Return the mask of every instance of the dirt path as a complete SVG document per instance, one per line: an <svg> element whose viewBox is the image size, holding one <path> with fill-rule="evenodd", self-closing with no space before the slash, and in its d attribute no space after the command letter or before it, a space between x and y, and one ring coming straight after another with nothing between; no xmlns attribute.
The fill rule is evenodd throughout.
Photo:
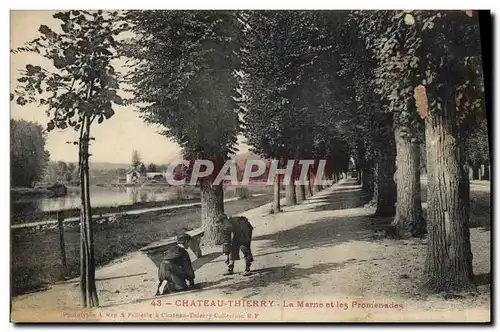
<svg viewBox="0 0 500 332"><path fill-rule="evenodd" d="M162 321L213 321L230 319L234 321L448 321L488 321L490 313L488 275L490 271L490 232L476 228L470 230L474 257L474 265L479 285L477 295L459 299L446 300L441 296L428 296L419 292L418 286L425 257L425 242L421 240L397 241L377 238L372 229L373 210L361 207L366 201L352 181L343 182L325 190L296 206L285 208L285 212L275 215L268 214L269 207L265 206L242 213L255 225L253 248L255 258L254 273L248 277L241 275L243 261L238 262L235 276L222 276L225 268L219 249L205 250L207 256L197 263L206 263L196 270L197 280L204 289L155 298L156 272L154 265L143 256L135 253L98 271L98 287L103 308L89 312L95 320ZM68 317L75 313L61 313L78 302L78 289L75 282L56 286L49 291L16 298L13 302L14 317L37 317L47 319L82 321L77 317ZM48 308L47 302L58 308ZM300 301L311 302L309 306Z"/></svg>

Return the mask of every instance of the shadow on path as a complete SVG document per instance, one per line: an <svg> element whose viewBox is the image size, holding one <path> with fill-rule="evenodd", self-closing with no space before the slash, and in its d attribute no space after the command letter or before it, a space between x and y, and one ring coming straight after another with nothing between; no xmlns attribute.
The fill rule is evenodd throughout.
<svg viewBox="0 0 500 332"><path fill-rule="evenodd" d="M219 257L223 255L222 251L218 252L215 252L204 255L203 256L198 258L192 262L192 266L194 271L195 271L202 267L203 265L208 264L212 262Z"/></svg>
<svg viewBox="0 0 500 332"><path fill-rule="evenodd" d="M363 206L372 198L361 192L361 187L355 185L355 180L349 180L343 183L338 184L334 191L327 193L319 193L317 197L311 198L301 204L304 208L300 207L291 211L312 211L339 210L355 208ZM320 204L316 206L310 206L314 204Z"/></svg>
<svg viewBox="0 0 500 332"><path fill-rule="evenodd" d="M349 260L339 263L323 263L307 268L301 268L295 267L299 264L288 264L281 266L277 266L254 270L250 276L246 277L247 279L231 284L218 286L210 289L222 289L227 294L237 291L248 289L250 284L252 288L264 288L270 285L286 285L292 287L299 287L298 281L302 279L309 279L311 275L327 273L332 270L341 269L347 265L355 263L355 260ZM256 291L253 295L258 295L260 293ZM246 298L253 296L251 294L245 297Z"/></svg>
<svg viewBox="0 0 500 332"><path fill-rule="evenodd" d="M132 301L122 302L116 303L110 302L105 305L100 306L100 308L104 308L111 307L118 305L124 305L136 303L140 303L144 301L149 301L157 299L164 299L168 301L168 297L173 297L201 292L206 290L221 283L232 280L233 279L229 277L225 277L214 281L210 281L200 282L196 284L196 288L191 290L175 292L168 294L158 296L154 296L154 290L151 291L151 296L133 300Z"/></svg>
<svg viewBox="0 0 500 332"><path fill-rule="evenodd" d="M264 240L272 241L267 246L273 248L286 248L297 247L300 249L305 248L309 248L333 245L354 240L362 240L372 235L371 220L370 216L356 216L352 217L330 217L318 219L316 222L302 225L289 229L270 234L255 237L253 241Z"/></svg>
<svg viewBox="0 0 500 332"><path fill-rule="evenodd" d="M108 277L100 278L96 278L96 281L102 281L118 279L126 278L131 277L139 276L143 275L147 275L147 272L142 272L144 273L137 273L128 275L118 276ZM71 281L74 283L79 283L79 281ZM72 282L67 282L70 283Z"/></svg>

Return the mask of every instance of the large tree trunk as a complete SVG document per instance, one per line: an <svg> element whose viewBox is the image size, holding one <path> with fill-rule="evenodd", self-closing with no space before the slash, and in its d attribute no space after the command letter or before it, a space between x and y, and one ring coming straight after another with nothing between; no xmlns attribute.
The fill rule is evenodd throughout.
<svg viewBox="0 0 500 332"><path fill-rule="evenodd" d="M386 139L381 140L382 144L379 143L377 163L377 180L378 190L376 211L374 216L394 216L396 211L395 205L397 197L396 183L394 181L394 176L396 164L396 151L394 137L394 132L392 128L392 124L387 121L383 137ZM391 113L388 119L391 119L392 115Z"/></svg>
<svg viewBox="0 0 500 332"><path fill-rule="evenodd" d="M422 215L420 175L420 148L419 144L411 142L411 138L403 134L400 128L396 128L395 132L397 168L395 176L397 187L397 196L396 215L394 220L391 225L392 233L397 237L403 238L412 236L419 237L425 235L425 222Z"/></svg>
<svg viewBox="0 0 500 332"><path fill-rule="evenodd" d="M81 242L80 277L81 303L83 307L97 307L99 304L95 281L95 265L94 246L92 226L92 216L90 200L89 167L89 151L90 129L90 122L87 117L82 125L82 130L80 134L79 148L80 178L80 188L81 192L80 196L81 202L80 222Z"/></svg>
<svg viewBox="0 0 500 332"><path fill-rule="evenodd" d="M309 197L314 195L312 184L313 179L312 178L311 174L311 170L308 170L307 177L308 184L306 189Z"/></svg>
<svg viewBox="0 0 500 332"><path fill-rule="evenodd" d="M311 169L313 170L310 170L309 177L309 184L311 195L312 196L316 194L319 191L317 186L314 184L316 180L315 168ZM314 167L316 166L312 166Z"/></svg>
<svg viewBox="0 0 500 332"><path fill-rule="evenodd" d="M303 182L304 179L299 178L302 171L302 167L299 163L298 165L298 160L296 160L296 164L294 168L295 174L295 179L299 180L300 184L296 185L295 184L295 188L297 203L299 203L305 200L306 198L306 191L305 186ZM296 159L300 158L298 157L298 155Z"/></svg>
<svg viewBox="0 0 500 332"><path fill-rule="evenodd" d="M300 160L300 149L297 148L294 155L294 166L292 170L292 175L290 179L288 185L287 183L285 187L286 197L286 205L288 206L295 205L298 203L296 186L295 184L295 180L299 179L300 171L299 158Z"/></svg>
<svg viewBox="0 0 500 332"><path fill-rule="evenodd" d="M281 183L280 176L281 175L277 174L275 176L273 188L273 200L272 211L273 213L277 213L281 212L280 199L280 191Z"/></svg>
<svg viewBox="0 0 500 332"><path fill-rule="evenodd" d="M315 184L314 183L313 181L312 187L312 191L314 195L315 194L321 191L320 186ZM315 182L316 178L314 178L314 180Z"/></svg>
<svg viewBox="0 0 500 332"><path fill-rule="evenodd" d="M318 175L319 162L320 161L316 160L314 166L314 176L313 191L315 194L319 192L323 189L321 185L319 184L315 184L317 180L318 182L318 183L322 180Z"/></svg>
<svg viewBox="0 0 500 332"><path fill-rule="evenodd" d="M428 194L427 198L428 206L427 216L428 228L428 240L424 279L425 288L436 292L459 291L467 291L473 289L472 253L470 247L470 236L468 227L469 217L469 193L468 177L465 170L465 156L461 153L454 122L454 116L440 114L436 112L429 112L426 121L426 138L427 158ZM453 108L449 106L443 112L453 112Z"/></svg>
<svg viewBox="0 0 500 332"><path fill-rule="evenodd" d="M213 185L213 179L210 178L200 179L202 216L202 227L204 231L203 240L203 244L207 246L214 246L222 241L222 234L221 229L217 227L216 222L221 214L224 214L224 203L223 184Z"/></svg>

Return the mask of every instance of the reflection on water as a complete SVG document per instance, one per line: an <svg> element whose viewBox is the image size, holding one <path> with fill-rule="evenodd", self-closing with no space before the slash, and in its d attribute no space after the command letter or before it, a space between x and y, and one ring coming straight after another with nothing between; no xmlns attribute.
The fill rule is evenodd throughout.
<svg viewBox="0 0 500 332"><path fill-rule="evenodd" d="M90 191L91 203L93 207L106 207L131 204L158 201L172 200L179 196L178 188L166 187L115 187L107 188L95 186L91 186ZM11 202L11 212L13 215L22 214L30 214L40 212L63 210L77 208L80 206L80 192L78 187L68 187L68 195L64 197L52 198L27 198L14 201Z"/></svg>

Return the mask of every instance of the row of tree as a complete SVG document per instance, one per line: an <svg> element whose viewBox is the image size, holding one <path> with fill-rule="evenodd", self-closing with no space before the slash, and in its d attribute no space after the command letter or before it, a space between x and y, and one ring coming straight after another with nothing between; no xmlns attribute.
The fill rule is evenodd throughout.
<svg viewBox="0 0 500 332"><path fill-rule="evenodd" d="M41 37L14 52L36 52L53 61L56 71L30 65L24 69L14 96L18 104L37 102L48 108L51 117L46 129L73 127L79 134L80 175L82 187L82 293L85 307L98 305L93 264L92 225L88 192L88 162L91 124L113 117L113 104L124 102L117 94L121 78L133 96L127 103L134 104L144 120L162 126L163 134L173 139L181 146L185 160L208 159L215 163L215 174L236 151L238 134L244 134L256 153L279 161L283 168L290 160L309 159L316 160L307 178L314 181L319 160L327 160L326 177L333 179L349 169L349 161L354 160L363 190L372 195L377 216L395 216L391 231L398 237L427 235L429 240L425 279L427 288L437 291L473 288L472 260L468 227L468 178L466 172L467 141L484 118L481 58L477 17L470 12L392 11L355 12L295 11L134 11L122 12L66 11L54 15L61 23L62 33L56 33L46 26L40 26ZM213 244L221 236L214 222L224 210L222 185L213 185L213 175L200 179L205 244ZM429 207L427 225L422 217L420 194L420 144L426 141ZM306 187L293 185L293 177L286 185L287 204L295 204L305 197ZM120 77L110 61L118 57L128 58L124 77ZM275 186L274 212L279 212L280 180L277 176ZM294 166L295 179L301 172L297 162Z"/></svg>
<svg viewBox="0 0 500 332"><path fill-rule="evenodd" d="M435 291L447 291L466 290L473 288L472 257L469 232L469 188L466 143L473 133L479 130L478 122L485 124L484 99L479 28L477 13L458 11L442 12L428 11L400 12L392 11L356 12L351 15L351 26L364 46L365 53L372 63L356 68L364 71L366 77L357 83L361 89L374 93L370 97L378 104L376 108L388 125L376 129L387 137L382 142L382 148L361 141L357 150L372 149L375 153L375 188L379 203L385 202L383 210L377 204L377 211L381 215L396 215L393 224L393 231L398 237L427 235L428 241L424 281L425 288ZM428 197L427 226L423 219L420 196L419 145L424 139L426 147L426 167L428 179ZM374 108L367 98L359 100L363 107ZM367 168L361 166L362 179ZM351 64L363 58L351 58ZM366 161L360 152L360 164Z"/></svg>

